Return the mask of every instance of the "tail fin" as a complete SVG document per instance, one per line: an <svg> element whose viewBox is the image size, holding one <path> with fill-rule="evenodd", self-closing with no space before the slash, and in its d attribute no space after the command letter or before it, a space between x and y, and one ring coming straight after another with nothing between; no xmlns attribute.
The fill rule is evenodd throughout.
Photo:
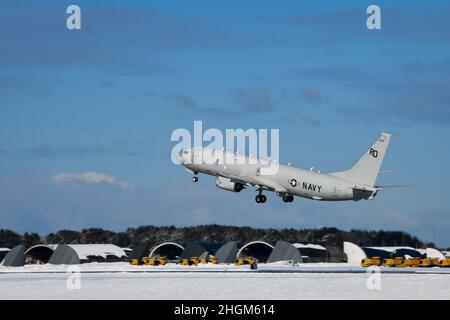
<svg viewBox="0 0 450 320"><path fill-rule="evenodd" d="M332 173L331 175L339 177L359 184L363 184L369 186L374 186L379 173L389 144L391 135L383 132L375 142L349 170L340 172Z"/></svg>

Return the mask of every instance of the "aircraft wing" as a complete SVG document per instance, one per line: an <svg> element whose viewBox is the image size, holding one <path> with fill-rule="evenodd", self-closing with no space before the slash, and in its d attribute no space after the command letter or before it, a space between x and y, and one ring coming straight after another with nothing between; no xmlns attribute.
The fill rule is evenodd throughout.
<svg viewBox="0 0 450 320"><path fill-rule="evenodd" d="M261 182L257 184L260 187L266 188L271 191L285 193L283 192L287 192L287 189L281 185L273 181L267 181L266 179L262 178L261 177Z"/></svg>
<svg viewBox="0 0 450 320"><path fill-rule="evenodd" d="M283 192L281 193L287 192L287 189L285 188L281 185L276 182L272 181L269 180L262 177L254 177L226 175L221 175L224 177L229 179L233 182L238 183L240 183L244 185L250 185L256 188L260 188L266 190L276 192Z"/></svg>

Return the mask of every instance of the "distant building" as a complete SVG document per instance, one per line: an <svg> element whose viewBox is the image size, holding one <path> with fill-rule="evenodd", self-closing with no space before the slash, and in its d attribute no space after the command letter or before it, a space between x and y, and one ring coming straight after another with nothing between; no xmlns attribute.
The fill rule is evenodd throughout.
<svg viewBox="0 0 450 320"><path fill-rule="evenodd" d="M152 248L148 254L147 255L151 258L160 257L164 257L169 260L173 260L178 259L180 258L185 249L183 246L177 243L171 242L164 242Z"/></svg>
<svg viewBox="0 0 450 320"><path fill-rule="evenodd" d="M410 247L373 247L359 246L353 243L349 242L344 242L344 252L347 256L347 263L354 265L360 265L363 259L368 258L376 257L380 257L381 260L389 258L401 257L404 258L432 258L445 259L446 255L442 252L434 248L418 249Z"/></svg>
<svg viewBox="0 0 450 320"><path fill-rule="evenodd" d="M239 244L237 241L231 241L225 244L224 244L219 248L215 254L218 263L234 263L238 252Z"/></svg>
<svg viewBox="0 0 450 320"><path fill-rule="evenodd" d="M290 261L294 263L299 263L303 262L302 255L300 251L296 248L296 246L284 241L279 240L276 244L269 257L266 262Z"/></svg>
<svg viewBox="0 0 450 320"><path fill-rule="evenodd" d="M257 261L262 263L267 262L274 247L270 244L264 241L253 241L248 243L241 247L237 253L237 258L253 257L253 258L257 259Z"/></svg>
<svg viewBox="0 0 450 320"><path fill-rule="evenodd" d="M25 254L24 256L25 246L23 245L18 245L10 250L5 256L2 262L2 265L5 266L11 267L22 266L25 264Z"/></svg>
<svg viewBox="0 0 450 320"><path fill-rule="evenodd" d="M185 246L180 256L181 259L189 259L193 257L204 257L210 254L210 252L204 245L194 242L188 242Z"/></svg>
<svg viewBox="0 0 450 320"><path fill-rule="evenodd" d="M110 244L72 244L68 245L62 244L57 246L48 263L53 264L75 264L93 262L115 262L126 261L129 259L124 250L117 246Z"/></svg>
<svg viewBox="0 0 450 320"><path fill-rule="evenodd" d="M40 244L33 246L26 250L24 254L25 254L25 263L28 264L43 264L48 263L49 260L58 245L54 244Z"/></svg>
<svg viewBox="0 0 450 320"><path fill-rule="evenodd" d="M301 254L304 263L305 262L328 262L329 260L329 254L328 250L324 246L316 244L310 244L294 243L293 245Z"/></svg>

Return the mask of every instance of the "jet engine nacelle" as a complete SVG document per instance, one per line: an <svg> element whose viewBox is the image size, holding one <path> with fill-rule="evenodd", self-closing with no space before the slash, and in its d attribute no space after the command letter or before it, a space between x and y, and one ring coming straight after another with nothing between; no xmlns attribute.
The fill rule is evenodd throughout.
<svg viewBox="0 0 450 320"><path fill-rule="evenodd" d="M236 183L227 178L222 177L218 176L216 180L216 186L221 189L228 190L226 191L238 192L242 191L244 188L243 184L239 183Z"/></svg>

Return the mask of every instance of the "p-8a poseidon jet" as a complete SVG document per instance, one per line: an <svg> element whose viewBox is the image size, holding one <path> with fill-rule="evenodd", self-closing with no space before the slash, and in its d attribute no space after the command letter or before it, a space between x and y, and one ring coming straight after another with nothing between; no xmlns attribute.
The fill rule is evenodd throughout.
<svg viewBox="0 0 450 320"><path fill-rule="evenodd" d="M196 148L180 151L179 158L180 162L187 170L193 174L192 182L198 182L198 173L216 176L216 186L227 191L240 192L246 187L255 187L258 193L255 198L257 203L265 203L267 199L263 191L275 192L285 202L292 202L295 196L316 200L335 201L368 199L373 200L382 187L375 185L381 166L389 144L391 135L383 132L374 143L351 168L345 171L330 173L321 173L294 167L290 165L279 164L275 174L263 175L261 161L253 161L248 157L235 153L222 150L207 148Z"/></svg>

